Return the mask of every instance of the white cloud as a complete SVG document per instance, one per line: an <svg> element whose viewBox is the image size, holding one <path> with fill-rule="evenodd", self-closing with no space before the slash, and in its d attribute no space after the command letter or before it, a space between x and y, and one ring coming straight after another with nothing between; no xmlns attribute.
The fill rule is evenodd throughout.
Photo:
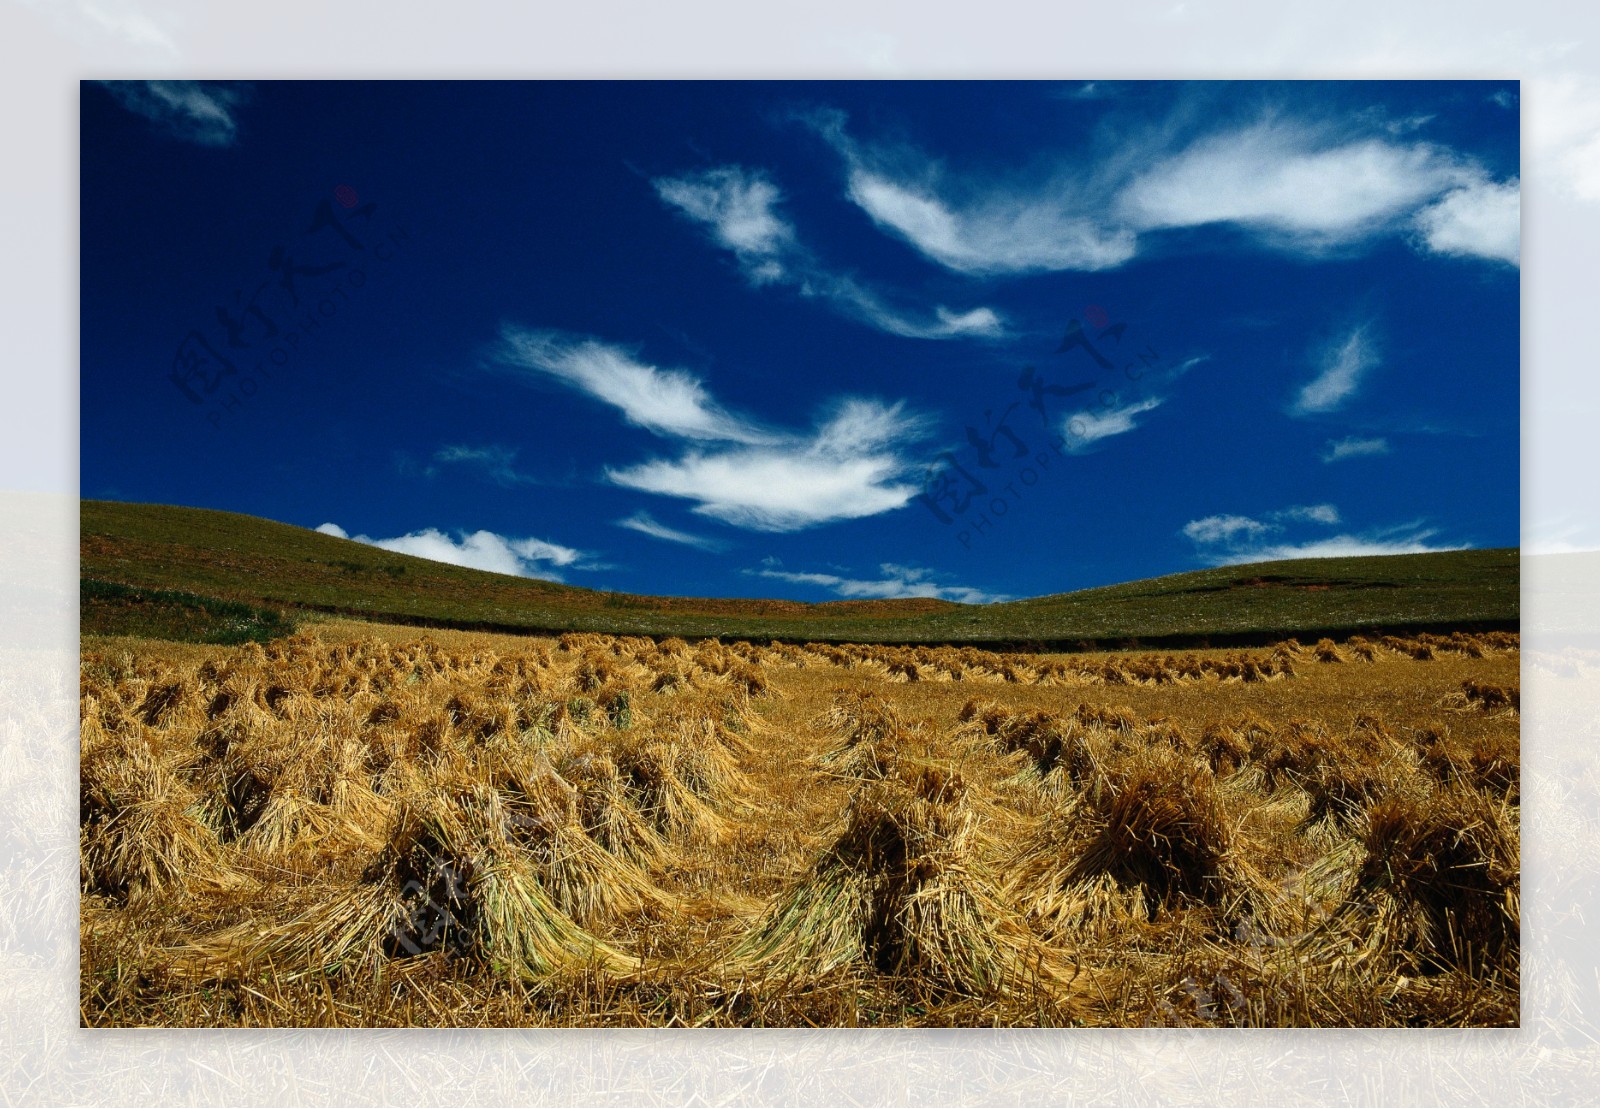
<svg viewBox="0 0 1600 1109"><path fill-rule="evenodd" d="M1295 415L1329 412L1338 408L1359 388L1363 374L1378 364L1377 355L1364 327L1357 327L1341 342L1329 348L1322 357L1318 376L1302 388L1290 410Z"/></svg>
<svg viewBox="0 0 1600 1109"><path fill-rule="evenodd" d="M1437 529L1427 529L1401 538L1374 538L1347 534L1298 544L1291 543L1268 545L1248 550L1234 551L1216 558L1213 564L1224 565L1276 560L1426 553L1466 549L1464 544L1437 544L1430 541L1437 533Z"/></svg>
<svg viewBox="0 0 1600 1109"><path fill-rule="evenodd" d="M1033 173L982 180L949 172L934 159L906 149L873 146L847 136L843 113L823 111L804 118L842 156L847 168L846 195L884 231L905 241L931 260L958 272L979 275L1049 271L1094 271L1118 267L1138 255L1143 234L1206 225L1232 225L1254 232L1268 247L1314 253L1407 228L1418 210L1450 191L1483 181L1482 167L1446 147L1401 138L1430 122L1427 116L1390 120L1380 112L1359 113L1337 125L1269 116L1252 125L1212 132L1180 146L1172 138L1193 128L1180 113L1166 122L1119 132L1115 151L1095 162L1062 163Z"/></svg>
<svg viewBox="0 0 1600 1109"><path fill-rule="evenodd" d="M992 337L1004 334L1004 321L987 306L958 312L938 305L931 319L889 306L884 296L853 277L828 271L798 240L792 225L776 211L782 194L765 175L736 166L725 166L680 178L659 178L652 182L661 198L709 230L713 241L734 254L748 280L757 285L780 283L795 286L804 296L823 300L845 315L895 335L925 339L947 339L965 336Z"/></svg>
<svg viewBox="0 0 1600 1109"><path fill-rule="evenodd" d="M853 579L834 574L780 571L769 567L758 570L744 570L746 574L798 584L813 585L828 589L842 597L853 599L885 599L934 598L965 604L987 604L1005 601L1008 597L968 587L941 585L935 581L933 572L924 568L885 563L879 566L882 579Z"/></svg>
<svg viewBox="0 0 1600 1109"><path fill-rule="evenodd" d="M1369 438L1348 437L1338 440L1329 440L1321 457L1323 461L1329 463L1350 458L1382 455L1390 452L1390 447L1386 438L1380 437Z"/></svg>
<svg viewBox="0 0 1600 1109"><path fill-rule="evenodd" d="M660 523L647 511L641 510L626 518L615 522L616 526L633 530L660 540L696 547L708 551L720 551L726 549L726 544L717 540L681 531Z"/></svg>
<svg viewBox="0 0 1600 1109"><path fill-rule="evenodd" d="M960 207L938 195L931 187L896 180L858 165L849 174L848 196L880 226L894 233L924 254L951 269L977 275L1068 270L1090 271L1118 267L1136 254L1135 234L1130 230L1103 227L1077 209L1073 196L1047 190L1040 195L994 190Z"/></svg>
<svg viewBox="0 0 1600 1109"><path fill-rule="evenodd" d="M1381 230L1436 195L1471 178L1470 170L1454 154L1429 144L1401 145L1374 139L1330 140L1318 128L1271 120L1239 131L1208 136L1134 180L1120 197L1120 209L1135 226L1148 229L1232 223L1286 237L1302 245L1315 246L1351 240Z"/></svg>
<svg viewBox="0 0 1600 1109"><path fill-rule="evenodd" d="M1184 526L1181 533L1198 545L1223 544L1238 545L1245 542L1253 542L1270 534L1284 530L1283 523L1316 523L1331 526L1341 522L1336 506L1324 503L1315 505L1297 505L1268 513L1266 521L1240 515L1220 514L1194 520Z"/></svg>
<svg viewBox="0 0 1600 1109"><path fill-rule="evenodd" d="M824 297L843 313L868 323L888 333L910 338L941 339L963 336L996 337L1005 334L1004 321L992 310L984 306L964 313L954 312L941 305L935 307L933 320L918 320L892 308L878 294L851 278L816 273L802 280L799 287L802 295Z"/></svg>
<svg viewBox="0 0 1600 1109"><path fill-rule="evenodd" d="M552 331L527 330L508 326L502 330L502 360L509 364L543 372L619 409L630 423L659 434L699 440L756 443L767 442L772 437L751 423L732 416L714 403L698 378L680 369L665 370L639 362L628 351L613 345Z"/></svg>
<svg viewBox="0 0 1600 1109"><path fill-rule="evenodd" d="M683 178L659 178L652 182L661 198L695 220L710 226L714 240L736 254L750 278L758 284L784 278L785 272L779 256L794 247L794 229L774 211L782 193L764 175L728 165Z"/></svg>
<svg viewBox="0 0 1600 1109"><path fill-rule="evenodd" d="M1160 406L1166 398L1154 397L1101 411L1080 411L1066 420L1063 438L1066 448L1073 453L1082 452L1098 441L1134 430L1139 426L1136 417Z"/></svg>
<svg viewBox="0 0 1600 1109"><path fill-rule="evenodd" d="M1503 184L1482 181L1457 189L1417 214L1416 224L1428 249L1439 254L1482 257L1519 265L1520 251L1520 183L1514 179Z"/></svg>
<svg viewBox="0 0 1600 1109"><path fill-rule="evenodd" d="M1272 519L1318 523L1328 525L1340 524L1340 516L1335 506L1325 503L1309 506L1292 506L1274 513Z"/></svg>
<svg viewBox="0 0 1600 1109"><path fill-rule="evenodd" d="M1279 537L1293 524L1314 524L1332 528L1342 522L1336 506L1325 504L1297 505L1267 513L1265 520L1236 515L1217 515L1190 521L1180 531L1201 549L1202 557L1214 566L1289 559L1413 553L1462 549L1461 545L1440 545L1431 541L1439 532L1414 523L1359 534L1346 534L1295 541Z"/></svg>
<svg viewBox="0 0 1600 1109"><path fill-rule="evenodd" d="M1234 515L1216 515L1191 521L1184 526L1182 533L1194 542L1205 544L1234 541L1240 537L1252 537L1272 530L1270 525L1249 517Z"/></svg>
<svg viewBox="0 0 1600 1109"><path fill-rule="evenodd" d="M901 405L856 398L839 401L829 415L808 434L767 430L725 413L691 374L643 365L622 349L594 340L507 328L508 361L550 372L554 377L617 406L632 423L696 444L677 459L657 459L629 467L607 469L610 482L637 490L696 501L695 512L741 527L767 531L790 531L829 522L872 515L902 507L917 491L899 480L912 466L898 451L899 444L922 434L923 421L906 413Z"/></svg>
<svg viewBox="0 0 1600 1109"><path fill-rule="evenodd" d="M1197 366L1210 361L1212 356L1208 354L1193 356L1186 359L1171 370L1165 375L1164 380L1168 382L1174 381L1186 375L1188 371Z"/></svg>
<svg viewBox="0 0 1600 1109"><path fill-rule="evenodd" d="M942 331L952 334L972 333L977 334L1000 334L1003 330L1003 324L999 317L990 309L982 307L963 313L954 312L938 305L935 310Z"/></svg>
<svg viewBox="0 0 1600 1109"><path fill-rule="evenodd" d="M455 445L443 447L434 454L433 462L446 465L465 465L478 468L498 484L509 487L520 485L539 484L539 480L516 469L514 463L518 452L514 449L496 445L481 447ZM431 465L426 472L431 476L437 471Z"/></svg>
<svg viewBox="0 0 1600 1109"><path fill-rule="evenodd" d="M150 120L175 137L206 146L228 146L236 141L238 127L233 111L245 100L242 88L192 81L107 81L102 84L123 107Z"/></svg>
<svg viewBox="0 0 1600 1109"><path fill-rule="evenodd" d="M582 567L577 565L584 556L580 551L536 538L510 538L485 530L469 533L457 532L455 538L435 528L427 528L395 538L377 539L363 535L350 536L341 526L330 522L320 525L316 530L321 533L400 553L449 564L497 573L561 582L561 576L548 567Z"/></svg>
<svg viewBox="0 0 1600 1109"><path fill-rule="evenodd" d="M692 450L676 460L656 460L625 469L608 470L608 476L614 483L643 491L697 501L695 512L741 527L774 532L791 531L820 524L875 515L905 506L917 489L898 480L911 466L894 448L898 443L919 433L921 422L904 414L901 406L856 399L847 401L809 437L792 437L780 443L716 451Z"/></svg>

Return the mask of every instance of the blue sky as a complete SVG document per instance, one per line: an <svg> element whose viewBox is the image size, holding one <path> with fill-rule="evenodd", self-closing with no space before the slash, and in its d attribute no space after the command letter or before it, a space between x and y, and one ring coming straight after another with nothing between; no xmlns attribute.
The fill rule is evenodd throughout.
<svg viewBox="0 0 1600 1109"><path fill-rule="evenodd" d="M970 602L1037 595L1241 560L1516 545L1519 513L1519 102L1515 82L1076 82L524 83L88 83L81 90L81 494L243 511L469 565L639 593L837 598L929 595Z"/></svg>

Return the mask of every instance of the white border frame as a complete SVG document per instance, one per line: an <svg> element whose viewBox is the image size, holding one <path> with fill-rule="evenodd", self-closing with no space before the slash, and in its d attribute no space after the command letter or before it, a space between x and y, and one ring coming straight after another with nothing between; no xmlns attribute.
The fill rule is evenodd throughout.
<svg viewBox="0 0 1600 1109"><path fill-rule="evenodd" d="M1576 911L1600 899L1600 710L1600 557L1524 559L1524 1000L1522 1029L1489 1031L502 1031L91 1031L78 1028L76 936L77 81L93 77L1477 77L1524 80L1524 531L1529 541L1600 547L1600 483L1591 479L1600 390L1590 350L1594 259L1600 256L1600 89L1595 10L1574 4L1308 3L893 3L833 0L769 12L748 3L367 4L298 0L236 6L202 0L8 0L0 12L5 158L0 308L8 358L0 420L0 740L0 1095L23 1104L508 1104L1048 1104L1052 1103L1591 1104L1600 1091L1600 957Z"/></svg>

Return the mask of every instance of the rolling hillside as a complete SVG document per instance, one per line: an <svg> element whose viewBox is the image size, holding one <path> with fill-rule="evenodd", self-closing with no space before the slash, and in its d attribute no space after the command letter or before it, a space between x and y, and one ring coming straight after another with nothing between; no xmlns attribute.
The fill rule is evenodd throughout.
<svg viewBox="0 0 1600 1109"><path fill-rule="evenodd" d="M191 613L271 628L276 610L339 614L390 622L522 632L601 631L609 633L866 642L933 642L1080 645L1229 643L1359 632L1515 628L1519 619L1519 556L1515 549L1275 562L1210 569L996 605L975 606L925 599L808 603L774 600L656 597L598 591L440 564L256 517L204 509L88 500L81 502L80 543L84 632L130 632L167 637L173 604ZM159 611L165 616L130 619L129 614Z"/></svg>

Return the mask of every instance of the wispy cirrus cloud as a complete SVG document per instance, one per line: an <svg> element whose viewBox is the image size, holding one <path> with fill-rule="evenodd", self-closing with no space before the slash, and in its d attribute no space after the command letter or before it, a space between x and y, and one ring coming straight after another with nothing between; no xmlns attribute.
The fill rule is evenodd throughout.
<svg viewBox="0 0 1600 1109"><path fill-rule="evenodd" d="M736 166L721 166L691 176L657 178L652 182L660 198L706 228L715 242L734 253L749 279L758 285L791 277L784 258L796 250L795 229L776 212L782 193L765 175Z"/></svg>
<svg viewBox="0 0 1600 1109"><path fill-rule="evenodd" d="M918 490L904 479L913 467L900 448L925 433L925 421L907 412L903 405L858 397L836 400L809 432L772 429L731 413L716 403L699 378L682 370L656 367L640 361L633 351L594 339L553 332L506 328L503 358L511 364L536 370L617 408L631 424L688 444L679 456L606 469L607 480L623 487L694 502L693 512L745 529L780 532L873 515L903 507Z"/></svg>
<svg viewBox="0 0 1600 1109"><path fill-rule="evenodd" d="M1277 240L1283 245L1314 249L1355 240L1390 228L1431 198L1476 177L1466 161L1449 150L1426 143L1404 144L1377 138L1349 138L1333 128L1284 119L1270 119L1245 128L1205 136L1130 181L1119 197L1119 208L1140 229L1182 228L1219 223L1235 224Z"/></svg>
<svg viewBox="0 0 1600 1109"><path fill-rule="evenodd" d="M1165 401L1165 397L1149 397L1123 405L1095 410L1084 410L1066 418L1062 439L1070 453L1084 453L1102 440L1136 430L1139 426L1138 417L1159 407Z"/></svg>
<svg viewBox="0 0 1600 1109"><path fill-rule="evenodd" d="M508 326L502 330L501 363L542 373L620 410L629 423L661 435L699 440L756 443L772 441L773 436L748 420L731 415L714 402L699 379L685 370L660 368L637 360L633 352L619 346L550 330L531 330Z"/></svg>
<svg viewBox="0 0 1600 1109"><path fill-rule="evenodd" d="M1341 340L1328 346L1318 357L1318 374L1300 389L1289 410L1292 415L1320 414L1337 410L1358 390L1366 373L1379 364L1377 350L1366 326L1356 328Z"/></svg>
<svg viewBox="0 0 1600 1109"><path fill-rule="evenodd" d="M919 490L905 480L913 465L898 448L921 434L923 421L907 414L901 405L856 398L844 401L811 432L771 444L720 450L692 449L675 459L660 459L625 468L607 470L608 479L619 485L650 493L694 501L696 513L750 530L777 532L793 531L821 524L876 515L903 507Z"/></svg>
<svg viewBox="0 0 1600 1109"><path fill-rule="evenodd" d="M517 449L496 445L474 447L463 445L451 445L439 449L433 456L433 463L424 472L431 477L436 474L439 466L461 466L478 470L498 484L507 487L540 484L540 479L517 470L515 463L518 453Z"/></svg>
<svg viewBox="0 0 1600 1109"><path fill-rule="evenodd" d="M1386 437L1375 437L1365 438L1352 436L1337 440L1329 440L1321 457L1324 462L1330 463L1351 458L1379 456L1390 453L1390 446Z"/></svg>
<svg viewBox="0 0 1600 1109"><path fill-rule="evenodd" d="M1404 117L1387 119L1383 121L1382 125L1385 130L1392 135L1402 135L1421 130L1438 117L1435 113L1423 113Z"/></svg>
<svg viewBox="0 0 1600 1109"><path fill-rule="evenodd" d="M173 137L205 146L224 147L236 143L239 130L235 112L247 97L246 86L228 83L188 81L106 81L101 84L126 109L144 117Z"/></svg>
<svg viewBox="0 0 1600 1109"><path fill-rule="evenodd" d="M1435 251L1428 227L1441 223L1440 242L1450 241L1451 229L1492 207L1494 238L1484 231L1483 257L1503 257L1503 195L1517 183L1494 185L1481 165L1446 146L1404 138L1429 122L1423 115L1397 120L1369 111L1344 120L1305 120L1280 112L1265 112L1253 122L1200 132L1182 116L1119 134L1116 154L1068 159L1030 174L958 172L920 151L852 138L841 111L814 111L801 118L840 154L846 169L845 196L885 231L949 270L974 275L1061 271L1089 272L1120 267L1140 254L1149 235L1211 225L1237 227L1270 249L1315 254L1410 230L1426 207L1457 191L1465 195L1425 219L1420 246Z"/></svg>
<svg viewBox="0 0 1600 1109"><path fill-rule="evenodd" d="M883 294L854 277L829 270L799 241L795 229L778 210L783 194L765 174L737 166L722 166L687 176L657 178L652 182L660 198L706 229L713 241L734 255L747 279L754 285L780 284L794 287L804 297L820 299L848 317L899 336L924 339L997 336L1004 333L1004 321L986 306L958 311L939 304L930 315L892 306Z"/></svg>
<svg viewBox="0 0 1600 1109"><path fill-rule="evenodd" d="M1337 525L1342 521L1337 509L1333 504L1322 503L1313 505L1295 505L1272 513L1270 517L1273 521L1310 522L1327 525Z"/></svg>
<svg viewBox="0 0 1600 1109"><path fill-rule="evenodd" d="M1006 601L1009 597L965 586L940 584L935 573L929 569L884 562L879 567L880 578L852 578L832 573L783 571L770 566L742 571L747 575L828 589L841 597L851 599L891 599L932 598L964 604L988 604Z"/></svg>
<svg viewBox="0 0 1600 1109"><path fill-rule="evenodd" d="M364 535L351 535L337 524L329 522L314 529L321 533L400 553L449 564L497 573L559 582L564 580L555 567L585 569L586 556L580 551L541 539L507 537L485 530L450 534L430 527L393 538L375 538Z"/></svg>
<svg viewBox="0 0 1600 1109"><path fill-rule="evenodd" d="M881 228L948 269L976 276L1068 270L1092 271L1120 266L1136 254L1136 236L1130 228L1110 226L1100 217L1101 202L1089 185L1067 171L1030 186L952 179L941 164L914 151L884 148L855 140L848 134L843 112L819 110L800 117L841 155L847 169L846 196Z"/></svg>
<svg viewBox="0 0 1600 1109"><path fill-rule="evenodd" d="M983 275L1071 270L1092 271L1117 267L1136 255L1136 235L1132 229L1104 226L1088 216L1075 214L1072 200L1048 193L1033 196L1001 192L982 193L962 205L941 195L936 181L920 182L901 180L854 163L849 170L848 196L880 226L948 268L968 274Z"/></svg>
<svg viewBox="0 0 1600 1109"><path fill-rule="evenodd" d="M1154 365L1139 378L1141 386L1153 392L1138 399L1120 403L1113 397L1072 413L1060 423L1060 445L1070 453L1083 454L1093 452L1102 441L1137 430L1142 426L1141 417L1163 405L1168 399L1166 392L1195 368L1211 360L1209 353L1189 357L1168 367Z"/></svg>
<svg viewBox="0 0 1600 1109"><path fill-rule="evenodd" d="M659 540L693 547L712 552L719 552L727 549L727 544L719 540L697 535L672 528L659 522L648 511L640 510L628 517L615 521L616 526L635 531Z"/></svg>

